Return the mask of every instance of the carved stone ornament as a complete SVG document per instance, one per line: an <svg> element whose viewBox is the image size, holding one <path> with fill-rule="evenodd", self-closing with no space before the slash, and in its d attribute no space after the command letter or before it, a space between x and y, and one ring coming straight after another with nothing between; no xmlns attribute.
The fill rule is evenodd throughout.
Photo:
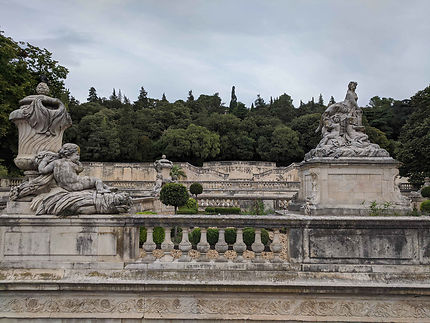
<svg viewBox="0 0 430 323"><path fill-rule="evenodd" d="M28 196L36 196L32 199L31 208L37 215L44 214L65 215L102 213L106 214L111 213L120 213L128 211L131 205L131 199L128 193L120 193L112 192L112 189L108 187L98 178L87 176L79 176L79 173L83 171L83 167L79 159L79 147L71 143L67 143L62 146L58 153L54 153L47 151L39 152L33 162L38 168L39 175L24 182L20 185L12 188L10 195L10 200L18 200Z"/></svg>
<svg viewBox="0 0 430 323"><path fill-rule="evenodd" d="M331 157L335 158L344 157L390 157L388 152L376 144L370 143L368 137L365 133L362 123L362 112L357 103L358 97L355 91L357 84L356 82L350 82L348 88L346 96L344 101L330 105L321 116L320 124L316 132L322 131L322 138L316 148L308 152L305 156L305 160L321 157Z"/></svg>
<svg viewBox="0 0 430 323"><path fill-rule="evenodd" d="M36 170L37 166L33 163L35 155L41 151L48 151L57 152L61 147L64 130L72 125L72 121L63 103L58 99L47 96L49 93L49 87L43 82L37 86L36 90L37 94L28 96L23 99L19 102L20 108L10 113L9 119L15 123L18 128L19 134L18 155L15 159L15 163L17 167L25 171Z"/></svg>
<svg viewBox="0 0 430 323"><path fill-rule="evenodd" d="M355 298L345 299L322 297L302 297L298 296L286 298L267 299L227 297L187 297L106 297L84 295L79 297L63 296L57 297L0 297L0 312L3 317L24 317L33 317L37 315L41 317L61 317L72 314L76 317L91 314L95 317L103 318L107 314L115 318L143 317L150 319L248 319L287 321L291 320L308 321L321 320L343 322L347 321L362 322L378 321L385 322L430 322L430 303L426 300L419 300L359 299Z"/></svg>

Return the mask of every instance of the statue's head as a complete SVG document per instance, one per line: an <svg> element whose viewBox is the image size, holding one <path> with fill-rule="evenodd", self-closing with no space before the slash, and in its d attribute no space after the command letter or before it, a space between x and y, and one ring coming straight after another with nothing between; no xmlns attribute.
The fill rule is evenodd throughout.
<svg viewBox="0 0 430 323"><path fill-rule="evenodd" d="M353 81L351 81L350 83L349 81L348 88L350 90L355 90L357 86L358 83Z"/></svg>
<svg viewBox="0 0 430 323"><path fill-rule="evenodd" d="M166 159L166 155L164 153L162 156L162 159Z"/></svg>
<svg viewBox="0 0 430 323"><path fill-rule="evenodd" d="M72 158L70 157L75 156L79 157L80 149L78 145L71 143L67 143L63 145L59 151L58 154L60 157L61 158Z"/></svg>

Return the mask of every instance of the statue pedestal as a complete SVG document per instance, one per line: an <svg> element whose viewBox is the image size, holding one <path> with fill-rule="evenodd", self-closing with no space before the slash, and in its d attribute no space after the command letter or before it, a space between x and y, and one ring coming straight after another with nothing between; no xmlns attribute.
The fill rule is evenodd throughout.
<svg viewBox="0 0 430 323"><path fill-rule="evenodd" d="M399 188L395 184L395 179L398 174L399 162L391 158L381 157L358 158L342 157L337 159L327 158L315 158L301 163L299 174L301 185L295 205L297 211L297 206L301 206L305 213L312 215L368 215L371 211L370 206L373 201L377 211L389 214L404 214L411 210L410 200L401 195Z"/></svg>

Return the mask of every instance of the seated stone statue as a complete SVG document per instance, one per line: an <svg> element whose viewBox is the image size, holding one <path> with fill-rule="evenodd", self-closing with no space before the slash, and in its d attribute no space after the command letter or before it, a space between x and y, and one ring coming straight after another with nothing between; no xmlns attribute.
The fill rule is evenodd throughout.
<svg viewBox="0 0 430 323"><path fill-rule="evenodd" d="M38 166L39 176L22 183L20 186L13 188L10 195L11 200L16 200L26 196L37 195L32 199L31 208L37 215L42 214L68 215L77 214L106 213L121 213L129 210L131 203L131 199L128 193L115 193L98 178L87 176L79 176L79 173L83 171L83 167L79 160L79 148L76 144L67 143L62 146L58 153L44 151L39 153L35 158L35 164Z"/></svg>
<svg viewBox="0 0 430 323"><path fill-rule="evenodd" d="M313 149L305 155L305 160L321 157L331 157L335 158L344 157L389 157L388 152L380 147L376 144L370 143L368 137L365 133L362 123L362 112L357 103L358 97L355 91L357 84L356 82L349 82L347 93L344 101L330 105L324 112L321 117L320 124L316 132L322 131L322 139L315 149Z"/></svg>

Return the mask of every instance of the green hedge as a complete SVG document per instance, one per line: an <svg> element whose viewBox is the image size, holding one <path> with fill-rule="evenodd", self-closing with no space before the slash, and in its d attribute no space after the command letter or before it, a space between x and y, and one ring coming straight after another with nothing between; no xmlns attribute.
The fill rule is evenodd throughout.
<svg viewBox="0 0 430 323"><path fill-rule="evenodd" d="M422 202L420 208L421 211L423 212L430 213L430 200L425 200L427 201Z"/></svg>
<svg viewBox="0 0 430 323"><path fill-rule="evenodd" d="M213 214L240 214L241 210L240 208L236 207L207 207L205 210L206 213Z"/></svg>
<svg viewBox="0 0 430 323"><path fill-rule="evenodd" d="M184 207L182 207L177 210L177 214L197 214L198 212L198 210L196 209L192 209Z"/></svg>
<svg viewBox="0 0 430 323"><path fill-rule="evenodd" d="M156 244L160 244L164 241L165 235L164 229L161 227L155 227L153 230L153 240ZM140 246L143 245L144 242L146 242L147 235L147 231L145 227L140 227L140 231L139 242Z"/></svg>
<svg viewBox="0 0 430 323"><path fill-rule="evenodd" d="M151 211L144 211L142 212L137 212L136 214L151 215L155 215L158 213Z"/></svg>
<svg viewBox="0 0 430 323"><path fill-rule="evenodd" d="M427 186L421 189L421 195L424 197L429 198L430 196L430 186Z"/></svg>

